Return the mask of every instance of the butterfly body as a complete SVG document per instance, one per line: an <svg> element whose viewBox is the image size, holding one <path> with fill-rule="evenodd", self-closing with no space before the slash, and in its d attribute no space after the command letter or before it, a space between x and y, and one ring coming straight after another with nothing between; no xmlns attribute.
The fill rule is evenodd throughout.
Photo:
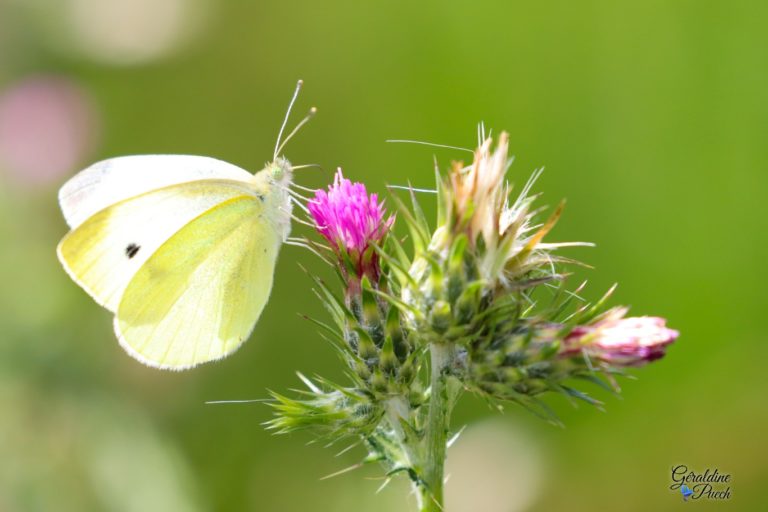
<svg viewBox="0 0 768 512"><path fill-rule="evenodd" d="M115 314L114 326L119 341L129 354L146 364L165 369L184 369L231 354L248 338L267 301L279 248L290 233L291 201L287 190L293 177L290 163L279 157L255 175L228 163L205 157L170 155L148 155L117 158L98 163L77 174L60 189L59 200L64 216L71 229L58 246L58 256L68 274L101 305Z"/></svg>

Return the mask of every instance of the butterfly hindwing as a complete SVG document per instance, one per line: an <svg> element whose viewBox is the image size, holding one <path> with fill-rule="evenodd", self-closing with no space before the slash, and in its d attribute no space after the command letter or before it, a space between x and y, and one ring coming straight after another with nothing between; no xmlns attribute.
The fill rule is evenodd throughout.
<svg viewBox="0 0 768 512"><path fill-rule="evenodd" d="M223 357L237 349L250 334L269 296L278 249L282 241L259 199L247 194L223 202L191 221L159 247L136 272L122 295L115 319L115 329L121 344L132 356L149 365L167 369L183 369Z"/></svg>

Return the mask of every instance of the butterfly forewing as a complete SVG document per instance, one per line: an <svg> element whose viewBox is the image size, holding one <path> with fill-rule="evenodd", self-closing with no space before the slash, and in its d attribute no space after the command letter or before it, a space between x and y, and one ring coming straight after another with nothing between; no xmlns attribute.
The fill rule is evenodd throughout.
<svg viewBox="0 0 768 512"><path fill-rule="evenodd" d="M251 179L252 175L243 169L223 161L208 157L185 155L137 155L109 159L95 164L80 172L64 184L59 192L59 202L66 221L73 230L91 216L113 204L156 189L189 182L212 179L241 181L245 182Z"/></svg>

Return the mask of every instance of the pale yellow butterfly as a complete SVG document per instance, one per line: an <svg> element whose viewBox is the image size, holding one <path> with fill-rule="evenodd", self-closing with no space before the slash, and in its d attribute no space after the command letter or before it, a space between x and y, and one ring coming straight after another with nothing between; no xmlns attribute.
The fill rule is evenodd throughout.
<svg viewBox="0 0 768 512"><path fill-rule="evenodd" d="M309 119L315 109L280 143L291 110L302 84L299 80L278 136L273 161L255 175L226 162L207 157L176 155L147 155L119 157L100 162L78 173L60 188L59 202L70 231L58 245L57 255L70 277L104 307L115 314L114 327L119 343L130 355L145 364L162 369L182 370L232 354L250 335L269 297L278 250L289 236L292 207L290 186L294 167L279 153L294 133Z"/></svg>

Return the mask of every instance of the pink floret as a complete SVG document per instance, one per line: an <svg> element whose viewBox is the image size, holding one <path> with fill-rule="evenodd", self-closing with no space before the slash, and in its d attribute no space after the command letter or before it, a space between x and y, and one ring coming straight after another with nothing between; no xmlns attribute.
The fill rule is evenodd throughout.
<svg viewBox="0 0 768 512"><path fill-rule="evenodd" d="M378 259L371 256L365 259L365 254L372 245L380 243L393 223L394 217L386 218L386 211L383 204L375 193L369 195L364 184L354 183L343 177L341 170L336 173L333 184L326 190L316 190L314 198L309 201L307 206L316 226L317 231L329 242L334 252L347 254L358 267L359 275L368 274L374 277L378 276Z"/></svg>

